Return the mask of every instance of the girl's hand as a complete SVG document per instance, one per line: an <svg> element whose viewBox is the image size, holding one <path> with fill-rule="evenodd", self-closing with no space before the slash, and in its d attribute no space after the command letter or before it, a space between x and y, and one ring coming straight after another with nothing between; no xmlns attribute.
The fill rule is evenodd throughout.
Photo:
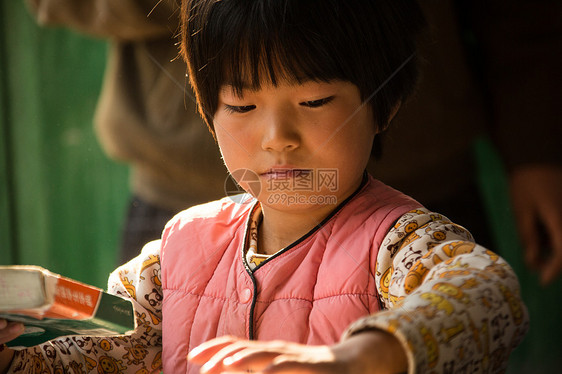
<svg viewBox="0 0 562 374"><path fill-rule="evenodd" d="M16 338L23 333L24 327L22 323L14 322L10 322L4 319L0 319L0 346Z"/></svg>
<svg viewBox="0 0 562 374"><path fill-rule="evenodd" d="M7 348L4 344L14 339L23 333L24 329L23 324L14 322L9 322L3 319L0 319L0 373L6 373L12 361L14 353L12 349Z"/></svg>
<svg viewBox="0 0 562 374"><path fill-rule="evenodd" d="M395 337L390 334L380 331L368 331L353 336L343 342L330 346L311 346L283 341L249 341L231 337L222 337L214 339L202 344L191 351L188 356L188 360L195 363L202 364L201 373L245 373L249 372L260 373L368 373L372 374L385 373L398 373L407 371L407 362L406 355L401 345Z"/></svg>

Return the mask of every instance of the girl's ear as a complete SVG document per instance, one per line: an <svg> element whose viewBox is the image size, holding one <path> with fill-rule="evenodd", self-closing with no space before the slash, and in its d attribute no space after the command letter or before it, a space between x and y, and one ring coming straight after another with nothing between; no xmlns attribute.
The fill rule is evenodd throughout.
<svg viewBox="0 0 562 374"><path fill-rule="evenodd" d="M395 117L399 110L401 106L402 102L400 101L398 101L392 109L390 113L388 123L390 123L394 117Z"/></svg>
<svg viewBox="0 0 562 374"><path fill-rule="evenodd" d="M395 105L391 110L389 115L387 123L384 125L380 132L383 132L388 129L389 126L391 122L398 112L401 106L402 102L403 101L398 101Z"/></svg>

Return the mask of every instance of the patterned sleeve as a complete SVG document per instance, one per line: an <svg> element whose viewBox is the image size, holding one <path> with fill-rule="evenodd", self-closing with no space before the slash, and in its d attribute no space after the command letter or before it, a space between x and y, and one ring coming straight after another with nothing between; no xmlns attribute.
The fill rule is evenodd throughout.
<svg viewBox="0 0 562 374"><path fill-rule="evenodd" d="M108 292L132 299L136 317L136 327L133 332L123 335L107 337L81 336L73 336L61 337L36 346L17 351L9 371L11 373L115 373L130 372L147 374L161 371L161 316L161 306L162 296L159 259L160 245L159 240L146 244L139 256L117 269L109 276Z"/></svg>
<svg viewBox="0 0 562 374"><path fill-rule="evenodd" d="M496 373L505 371L509 354L521 341L528 328L528 315L519 293L519 285L513 270L500 256L474 243L470 233L441 215L422 209L406 213L397 222L385 238L378 252L375 276L378 290L384 310L359 320L346 331L344 338L364 330L381 329L392 333L401 341L407 352L409 373L466 372Z"/></svg>

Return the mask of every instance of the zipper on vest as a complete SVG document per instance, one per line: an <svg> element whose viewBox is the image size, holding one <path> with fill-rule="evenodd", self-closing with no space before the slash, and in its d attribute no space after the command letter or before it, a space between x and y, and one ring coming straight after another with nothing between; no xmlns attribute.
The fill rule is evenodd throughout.
<svg viewBox="0 0 562 374"><path fill-rule="evenodd" d="M255 307L257 300L257 283L255 278L253 274L254 273L250 271L248 272L251 278L253 285L253 293L252 300L250 308L249 327L249 332L248 334L249 340L255 340L254 333L254 313Z"/></svg>
<svg viewBox="0 0 562 374"><path fill-rule="evenodd" d="M257 283L253 273L253 269L250 269L245 259L245 248L247 247L248 239L248 234L249 218L248 221L246 222L240 255L240 261L242 261L243 266L250 277L253 287L253 294L251 303L250 308L250 314L248 324L248 336L249 340L255 340L254 333L254 313L255 307L257 300ZM256 200L253 206L250 210L249 217L253 216L253 212L258 205L258 201Z"/></svg>

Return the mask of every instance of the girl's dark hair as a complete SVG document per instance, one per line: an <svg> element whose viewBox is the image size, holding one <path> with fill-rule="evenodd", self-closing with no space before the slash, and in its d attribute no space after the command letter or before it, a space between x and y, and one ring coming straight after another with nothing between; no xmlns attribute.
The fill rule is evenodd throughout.
<svg viewBox="0 0 562 374"><path fill-rule="evenodd" d="M351 82L357 86L364 101L370 100L378 130L385 129L394 106L406 99L416 85L418 74L417 38L426 24L422 12L415 0L184 0L182 4L181 51L188 64L189 78L195 92L199 109L213 134L213 117L217 109L218 95L222 85L229 84L239 93L244 88L258 88L265 82L275 84L284 79L298 82L310 80L317 81L343 80Z"/></svg>

